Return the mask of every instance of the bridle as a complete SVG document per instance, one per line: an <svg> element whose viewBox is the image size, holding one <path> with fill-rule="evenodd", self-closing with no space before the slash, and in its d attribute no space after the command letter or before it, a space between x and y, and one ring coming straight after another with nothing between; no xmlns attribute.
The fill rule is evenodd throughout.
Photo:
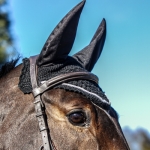
<svg viewBox="0 0 150 150"><path fill-rule="evenodd" d="M41 94L42 94L49 89L55 86L64 82L70 81L76 79L84 79L92 81L98 83L98 78L94 74L87 72L75 72L63 74L55 77L46 81L42 84L39 86L38 86L36 77L37 71L36 60L38 56L34 56L30 57L30 75L32 87L33 91L32 92L33 95L35 100L34 100L36 116L39 124L39 128L41 133L43 142L43 146L39 149L50 150L56 150L55 146L54 145L50 136L50 131L47 124L45 109L44 105L41 98Z"/></svg>

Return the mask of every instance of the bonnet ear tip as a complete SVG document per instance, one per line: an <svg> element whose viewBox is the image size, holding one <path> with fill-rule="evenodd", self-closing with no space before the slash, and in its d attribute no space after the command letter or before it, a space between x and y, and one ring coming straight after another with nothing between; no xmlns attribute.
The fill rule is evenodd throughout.
<svg viewBox="0 0 150 150"><path fill-rule="evenodd" d="M106 19L104 17L102 20L102 24L106 26Z"/></svg>
<svg viewBox="0 0 150 150"><path fill-rule="evenodd" d="M101 22L100 26L106 31L106 21L104 17Z"/></svg>
<svg viewBox="0 0 150 150"><path fill-rule="evenodd" d="M85 5L86 1L87 0L82 0L81 3L83 5Z"/></svg>
<svg viewBox="0 0 150 150"><path fill-rule="evenodd" d="M101 20L106 22L106 19L104 18Z"/></svg>

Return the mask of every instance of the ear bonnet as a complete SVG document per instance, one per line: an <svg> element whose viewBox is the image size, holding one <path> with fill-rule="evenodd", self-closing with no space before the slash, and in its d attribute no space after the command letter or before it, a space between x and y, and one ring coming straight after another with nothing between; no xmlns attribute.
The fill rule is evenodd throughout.
<svg viewBox="0 0 150 150"><path fill-rule="evenodd" d="M82 1L67 14L60 22L52 32L48 38L40 54L38 55L36 63L37 67L37 80L39 85L45 81L62 74L73 72L89 72L92 70L100 55L105 41L106 31L106 24L105 19L103 19L91 41L89 45L71 57L72 56L68 56L69 52L70 52L75 39L79 18L84 5L86 1ZM94 103L102 107L108 108L111 104L105 94L99 86L99 85L94 82L87 80L74 80L57 85L52 88L56 89L58 88L79 93L83 95ZM23 66L22 73L20 77L19 87L25 94L33 92L32 91L30 76L30 64L29 59L25 58L23 61Z"/></svg>

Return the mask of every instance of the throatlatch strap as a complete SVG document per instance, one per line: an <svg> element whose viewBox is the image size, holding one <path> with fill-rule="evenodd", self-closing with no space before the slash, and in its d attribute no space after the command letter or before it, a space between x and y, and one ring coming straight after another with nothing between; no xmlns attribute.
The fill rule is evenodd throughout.
<svg viewBox="0 0 150 150"><path fill-rule="evenodd" d="M39 124L39 127L42 137L44 150L53 150L52 142L49 135L47 123L46 118L46 116L43 103L42 102L40 95L39 94L36 98L35 96L35 102L34 100L35 108L36 116L38 120ZM31 57L30 58L30 75L32 87L34 89L38 87L36 77L36 60L37 56L33 56Z"/></svg>

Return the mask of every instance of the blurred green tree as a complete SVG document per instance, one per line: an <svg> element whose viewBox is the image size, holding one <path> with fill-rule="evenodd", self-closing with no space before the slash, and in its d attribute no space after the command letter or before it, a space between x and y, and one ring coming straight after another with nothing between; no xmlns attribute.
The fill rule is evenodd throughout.
<svg viewBox="0 0 150 150"><path fill-rule="evenodd" d="M8 5L6 0L0 0L0 66L7 61L10 55L13 56L11 55L15 55L15 50L12 52L10 52L10 49L13 48L13 41L14 41L10 30L11 24L10 18L9 17L9 13L7 9L6 8L7 4Z"/></svg>
<svg viewBox="0 0 150 150"><path fill-rule="evenodd" d="M126 127L126 129L125 127L123 131L124 133L128 143L131 150L150 150L150 133L146 130L142 128L139 128L133 131L134 130L132 130L128 127Z"/></svg>

